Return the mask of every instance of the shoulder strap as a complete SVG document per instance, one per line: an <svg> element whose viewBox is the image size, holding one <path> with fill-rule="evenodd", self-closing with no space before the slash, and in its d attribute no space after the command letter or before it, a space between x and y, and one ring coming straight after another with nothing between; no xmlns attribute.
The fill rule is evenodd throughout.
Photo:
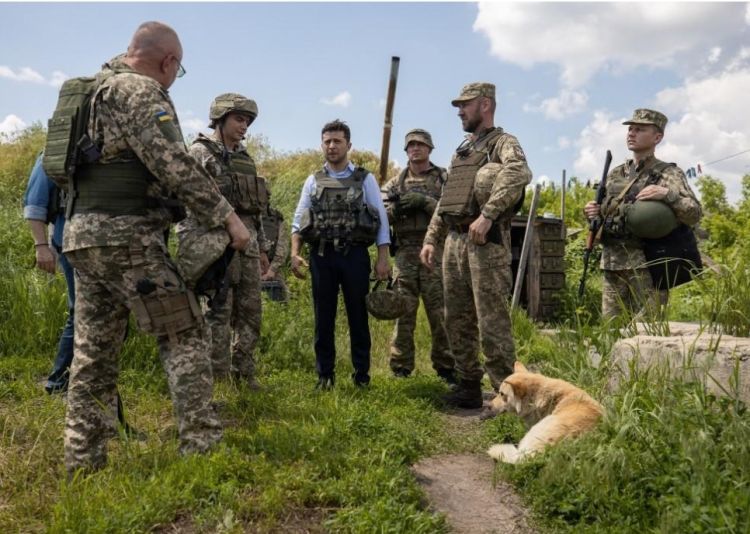
<svg viewBox="0 0 750 534"><path fill-rule="evenodd" d="M404 188L406 176L408 175L408 166L401 171L398 180L397 190L401 195L404 191Z"/></svg>

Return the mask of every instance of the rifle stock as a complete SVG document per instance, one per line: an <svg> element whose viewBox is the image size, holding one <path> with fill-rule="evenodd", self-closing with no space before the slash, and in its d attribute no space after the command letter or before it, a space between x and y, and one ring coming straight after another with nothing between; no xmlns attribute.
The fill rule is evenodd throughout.
<svg viewBox="0 0 750 534"><path fill-rule="evenodd" d="M600 215L590 221L583 261L583 273L579 284L578 295L579 300L583 297L590 256L597 239L600 233L601 225L602 221ZM601 206L604 200L606 192L606 181L612 159L611 151L607 150L604 168L597 192L596 203Z"/></svg>

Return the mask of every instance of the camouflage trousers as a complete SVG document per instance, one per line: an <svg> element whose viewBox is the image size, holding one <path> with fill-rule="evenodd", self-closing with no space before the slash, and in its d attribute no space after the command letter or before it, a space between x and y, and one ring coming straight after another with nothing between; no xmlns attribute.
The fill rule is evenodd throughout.
<svg viewBox="0 0 750 534"><path fill-rule="evenodd" d="M654 288L648 268L639 268L624 270L603 270L602 305L602 316L607 319L617 317L624 313L628 313L647 318L660 318L663 306L667 304L668 290L660 291Z"/></svg>
<svg viewBox="0 0 750 534"><path fill-rule="evenodd" d="M436 269L432 272L428 271L419 260L420 246L404 246L398 250L395 257L394 274L399 290L408 295L411 305L405 314L396 321L390 349L390 366L392 370L402 369L413 372L415 364L415 352L414 335L420 294L422 299L432 335L431 359L434 370L453 369L454 361L444 324L442 269L440 265L440 252L436 258Z"/></svg>
<svg viewBox="0 0 750 534"><path fill-rule="evenodd" d="M442 263L445 307L445 323L458 377L464 380L481 380L483 373L478 354L480 343L485 357L484 369L488 373L493 387L498 389L502 381L512 372L515 356L509 312L509 297L512 284L511 259L510 247L491 243L480 246L472 243L467 234L449 231L445 244Z"/></svg>
<svg viewBox="0 0 750 534"><path fill-rule="evenodd" d="M133 311L142 329L157 336L160 358L168 380L168 384L178 423L181 453L204 452L222 438L221 425L211 404L213 386L208 355L209 348L199 308L177 273L175 266L169 259L161 236L146 236L141 243L129 247L97 247L75 250L65 254L76 271L75 333L74 357L71 369L64 437L65 465L70 473L80 468L98 469L106 463L107 440L115 434L116 400L116 384L119 371L118 358L127 328L129 313ZM182 315L173 323L170 313L179 308Z"/></svg>
<svg viewBox="0 0 750 534"><path fill-rule="evenodd" d="M259 250L257 241L251 241L251 245L245 252L236 254L230 265L230 275L232 282L227 292L225 301L220 305L206 311L205 317L211 331L211 350L210 354L212 370L215 377L225 376L230 372L234 375L249 379L255 377L255 367L254 352L260 336L262 315Z"/></svg>

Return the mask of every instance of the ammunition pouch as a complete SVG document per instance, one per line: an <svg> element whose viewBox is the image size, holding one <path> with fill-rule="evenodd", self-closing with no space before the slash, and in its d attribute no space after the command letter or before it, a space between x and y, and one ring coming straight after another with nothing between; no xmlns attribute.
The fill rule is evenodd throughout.
<svg viewBox="0 0 750 534"><path fill-rule="evenodd" d="M79 168L75 175L69 194L66 213L67 219L77 213L102 213L112 215L145 215L147 210L160 207L160 199L148 198L146 194L148 185L156 179L139 160L124 162L87 165Z"/></svg>

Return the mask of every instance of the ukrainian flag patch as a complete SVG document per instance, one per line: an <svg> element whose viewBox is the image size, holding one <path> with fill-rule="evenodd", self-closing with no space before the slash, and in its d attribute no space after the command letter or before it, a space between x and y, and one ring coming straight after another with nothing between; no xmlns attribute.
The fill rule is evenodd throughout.
<svg viewBox="0 0 750 534"><path fill-rule="evenodd" d="M157 112L155 115L156 119L162 122L170 121L174 118L166 112L162 110L162 111Z"/></svg>

